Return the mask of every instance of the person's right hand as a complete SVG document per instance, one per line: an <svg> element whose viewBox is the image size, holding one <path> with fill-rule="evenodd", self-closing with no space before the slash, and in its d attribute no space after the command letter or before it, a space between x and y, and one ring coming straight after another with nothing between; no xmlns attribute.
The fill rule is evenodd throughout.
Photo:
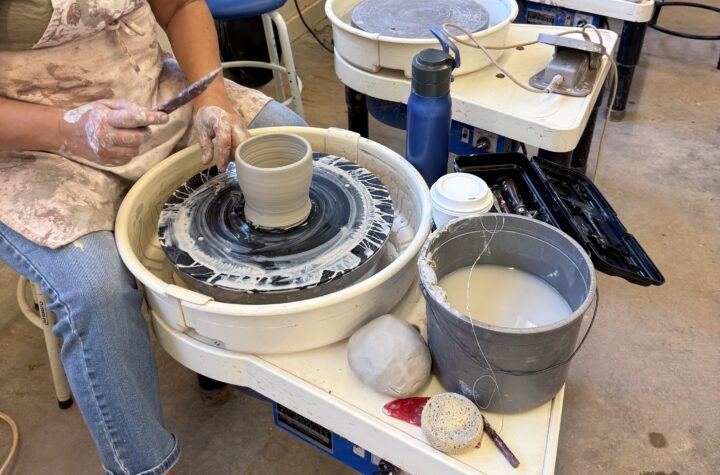
<svg viewBox="0 0 720 475"><path fill-rule="evenodd" d="M139 154L139 149L151 136L149 126L168 123L169 118L166 113L153 111L128 101L116 100L99 100L66 112L60 126L63 142L59 152L67 152L100 165L113 167L126 164Z"/></svg>

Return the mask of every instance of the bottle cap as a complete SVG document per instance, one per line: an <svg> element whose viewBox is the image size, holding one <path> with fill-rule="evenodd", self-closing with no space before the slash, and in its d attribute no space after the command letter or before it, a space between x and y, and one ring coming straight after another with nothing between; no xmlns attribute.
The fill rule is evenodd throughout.
<svg viewBox="0 0 720 475"><path fill-rule="evenodd" d="M455 62L451 55L441 50L433 49L424 49L414 56L412 64L412 88L419 96L434 97L442 96L448 93L450 89L451 77Z"/></svg>

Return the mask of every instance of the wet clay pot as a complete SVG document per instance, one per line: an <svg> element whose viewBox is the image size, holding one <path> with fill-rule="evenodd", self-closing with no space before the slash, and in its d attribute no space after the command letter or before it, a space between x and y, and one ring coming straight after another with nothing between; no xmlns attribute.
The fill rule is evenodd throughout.
<svg viewBox="0 0 720 475"><path fill-rule="evenodd" d="M304 222L310 213L311 207L309 196L313 167L312 150L308 141L298 135L285 133L279 133L254 137L242 143L236 150L237 179L245 200L244 212L247 219L253 226L265 229L279 230L291 228Z"/></svg>

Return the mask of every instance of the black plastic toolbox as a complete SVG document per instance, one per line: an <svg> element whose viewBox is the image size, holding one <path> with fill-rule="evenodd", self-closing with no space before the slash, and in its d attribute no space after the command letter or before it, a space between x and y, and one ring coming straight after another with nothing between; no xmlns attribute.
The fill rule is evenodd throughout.
<svg viewBox="0 0 720 475"><path fill-rule="evenodd" d="M530 210L538 211L536 218L563 230L581 244L590 255L597 270L610 275L621 277L632 283L644 286L662 285L666 280L639 243L626 229L609 203L593 183L583 175L569 168L539 158L529 159L521 153L503 153L499 154L465 155L455 158L453 170L480 176L491 188L509 177L514 180L523 201Z"/></svg>

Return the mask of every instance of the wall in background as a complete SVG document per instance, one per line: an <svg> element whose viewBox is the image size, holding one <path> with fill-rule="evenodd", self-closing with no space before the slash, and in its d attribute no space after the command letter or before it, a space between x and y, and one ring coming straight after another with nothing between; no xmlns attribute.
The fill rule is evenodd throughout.
<svg viewBox="0 0 720 475"><path fill-rule="evenodd" d="M296 6L293 0L288 0L286 4L279 10L287 24L290 38L292 42L306 31L298 15ZM319 22L326 18L324 11L324 0L297 0L306 21L309 25L314 27Z"/></svg>

